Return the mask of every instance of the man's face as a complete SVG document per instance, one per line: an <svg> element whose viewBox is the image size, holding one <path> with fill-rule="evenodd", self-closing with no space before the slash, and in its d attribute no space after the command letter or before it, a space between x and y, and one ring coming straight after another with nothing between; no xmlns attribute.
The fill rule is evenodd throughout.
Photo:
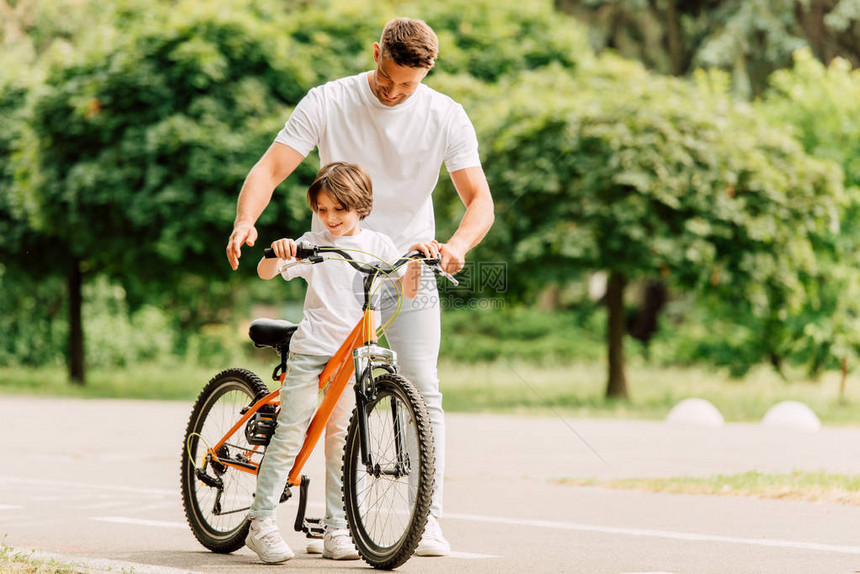
<svg viewBox="0 0 860 574"><path fill-rule="evenodd" d="M371 88L380 103L386 106L392 107L404 102L413 94L429 71L425 68L414 68L398 65L391 59L387 57L381 57L378 43L374 43L374 59L377 66L371 75L370 82Z"/></svg>

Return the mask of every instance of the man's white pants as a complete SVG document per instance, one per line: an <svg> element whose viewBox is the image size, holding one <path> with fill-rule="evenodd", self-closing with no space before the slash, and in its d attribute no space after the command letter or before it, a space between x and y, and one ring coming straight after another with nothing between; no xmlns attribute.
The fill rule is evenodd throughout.
<svg viewBox="0 0 860 574"><path fill-rule="evenodd" d="M442 516L443 496L443 482L445 463L445 421L437 369L441 335L440 302L435 276L426 266L422 269L421 284L418 295L412 299L403 298L402 308L393 322L386 330L386 337L390 346L397 354L397 361L402 375L414 383L424 398L430 418L435 442L435 487L430 512L438 518ZM381 300L378 304L382 314L382 325L387 322L395 310L396 299L392 297L393 288L388 283L383 287Z"/></svg>

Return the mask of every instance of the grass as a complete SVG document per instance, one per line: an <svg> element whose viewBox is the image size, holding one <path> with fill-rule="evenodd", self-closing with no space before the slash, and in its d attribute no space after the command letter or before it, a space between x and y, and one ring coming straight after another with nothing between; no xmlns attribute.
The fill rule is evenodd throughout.
<svg viewBox="0 0 860 574"><path fill-rule="evenodd" d="M18 551L2 542L0 545L0 571L4 574L78 574L82 570L75 569L71 566L59 563L52 559L44 560L37 557L30 553Z"/></svg>
<svg viewBox="0 0 860 574"><path fill-rule="evenodd" d="M181 363L167 365L147 364L123 369L119 368L107 370L95 369L88 372L86 385L82 387L70 384L63 368L0 368L0 393L89 398L113 398L179 400L193 400L208 381L220 369ZM271 382L270 373L275 364L252 362L241 366L254 370L265 382Z"/></svg>
<svg viewBox="0 0 860 574"><path fill-rule="evenodd" d="M490 412L543 415L556 413L569 417L596 417L662 419L682 398L702 397L716 406L727 421L760 421L769 408L782 400L796 400L806 403L825 424L847 425L860 423L860 405L851 393L860 383L851 376L848 381L846 397L839 399L839 374L832 373L815 382L784 382L770 369L763 367L754 370L741 380L732 379L723 371L700 368L658 368L639 361L630 361L627 372L631 401L607 400L605 396L606 366L595 362L540 367L524 363L499 362L478 364L457 364L443 361L438 368L446 409L451 412ZM0 393L57 396L178 400L193 400L207 381L224 365L208 367L178 363L163 365L145 365L129 369L91 370L84 388L69 385L63 368L47 369L0 368ZM270 374L274 364L271 354L258 353L242 365L259 374L272 388Z"/></svg>
<svg viewBox="0 0 860 574"><path fill-rule="evenodd" d="M742 380L731 379L724 371L695 368L658 368L635 362L628 366L628 382L631 401L607 400L604 395L607 376L605 366L597 363L539 367L513 363L498 362L486 365L440 365L440 378L443 382L446 410L466 412L495 412L549 414L554 411L565 416L661 419L682 399L692 397L704 398L715 405L727 421L760 421L770 407L783 400L798 400L808 405L825 424L859 424L860 416L857 403L851 400L852 382L849 378L846 398L840 400L838 375L834 373L817 382L784 382L768 368L755 369Z"/></svg>
<svg viewBox="0 0 860 574"><path fill-rule="evenodd" d="M563 479L558 482L578 486L596 486L605 488L635 490L666 493L735 496L748 496L767 499L794 500L813 502L823 502L854 505L860 506L860 477L826 472L804 472L796 471L789 474L769 474L755 471L731 475L717 475L703 478L681 477L661 479L625 479L607 480L585 479Z"/></svg>

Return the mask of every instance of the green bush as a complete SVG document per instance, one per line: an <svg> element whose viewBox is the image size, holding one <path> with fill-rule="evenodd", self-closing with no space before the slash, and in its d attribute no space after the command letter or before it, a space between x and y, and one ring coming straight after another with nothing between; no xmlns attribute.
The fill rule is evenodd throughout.
<svg viewBox="0 0 860 574"><path fill-rule="evenodd" d="M444 311L442 319L442 339L440 356L448 361L470 363L503 359L524 361L537 364L558 364L600 360L605 354L604 331L598 318L602 311L584 317L574 312L555 312L535 310L522 307L514 307L496 311L483 310L475 311L458 310Z"/></svg>
<svg viewBox="0 0 860 574"><path fill-rule="evenodd" d="M87 320L85 324L86 354L88 364L95 367L120 367L145 362L162 360L172 354L177 336L171 325L168 315L156 307L145 306L133 312L129 311L125 298L125 293L121 287L110 283L103 277L86 285L84 291Z"/></svg>
<svg viewBox="0 0 860 574"><path fill-rule="evenodd" d="M57 278L35 279L24 274L16 273L0 263L0 356L0 366L13 366L63 365L67 335L66 311L64 301L64 283Z"/></svg>

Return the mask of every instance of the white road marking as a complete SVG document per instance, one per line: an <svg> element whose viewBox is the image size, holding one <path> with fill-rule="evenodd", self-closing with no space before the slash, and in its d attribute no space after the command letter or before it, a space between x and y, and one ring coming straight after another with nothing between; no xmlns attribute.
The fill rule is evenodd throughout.
<svg viewBox="0 0 860 574"><path fill-rule="evenodd" d="M860 555L860 546L836 545L792 540L748 538L697 533L605 526L553 521L522 519L472 514L458 514L446 513L446 518L476 522L504 524L509 525L603 533L626 536L647 537L689 541L737 544ZM0 482L47 486L59 486L73 488L106 490L121 492L178 497L178 490L108 485L97 485L82 483L0 476ZM187 528L186 523L135 519L123 517L102 517L95 520L169 528Z"/></svg>
<svg viewBox="0 0 860 574"><path fill-rule="evenodd" d="M90 517L91 520L114 523L126 524L165 528L179 528L184 529L188 528L187 523L182 522L166 521L139 519L115 516L107 516L103 517Z"/></svg>
<svg viewBox="0 0 860 574"><path fill-rule="evenodd" d="M156 503L130 507L123 511L127 513L136 514L158 510L162 510L168 508L175 508L175 503L167 502L162 503Z"/></svg>
<svg viewBox="0 0 860 574"><path fill-rule="evenodd" d="M605 526L538 520L519 519L502 517L468 514L457 514L445 513L446 518L476 522L497 523L519 526L581 531L630 536L662 538L698 542L710 542L751 545L769 547L851 554L860 554L860 546L834 545L810 542L774 539L747 538L697 533L656 530Z"/></svg>
<svg viewBox="0 0 860 574"><path fill-rule="evenodd" d="M71 506L71 508L82 510L96 510L108 508L126 507L130 505L130 501L110 501L100 503L85 505L81 505Z"/></svg>
<svg viewBox="0 0 860 574"><path fill-rule="evenodd" d="M82 493L74 495L69 494L63 495L31 495L29 498L30 501L42 503L48 503L64 501L64 502L86 500L91 500L98 497L98 496L91 493Z"/></svg>
<svg viewBox="0 0 860 574"><path fill-rule="evenodd" d="M74 567L90 569L97 572L132 572L136 574L205 574L198 571L137 563L95 558L87 558L39 551L35 551L15 548L12 552L25 554L28 558L40 561L52 561Z"/></svg>
<svg viewBox="0 0 860 574"><path fill-rule="evenodd" d="M41 479L34 479L6 476L0 476L0 483L9 483L42 486L75 488L91 490L98 490L102 491L107 490L118 492L126 492L140 494L148 494L177 496L179 489L161 489L142 487L121 486L113 485L102 485L72 482Z"/></svg>
<svg viewBox="0 0 860 574"><path fill-rule="evenodd" d="M492 555L473 553L455 551L451 551L447 557L466 559L479 559L498 558L502 557L497 555Z"/></svg>

